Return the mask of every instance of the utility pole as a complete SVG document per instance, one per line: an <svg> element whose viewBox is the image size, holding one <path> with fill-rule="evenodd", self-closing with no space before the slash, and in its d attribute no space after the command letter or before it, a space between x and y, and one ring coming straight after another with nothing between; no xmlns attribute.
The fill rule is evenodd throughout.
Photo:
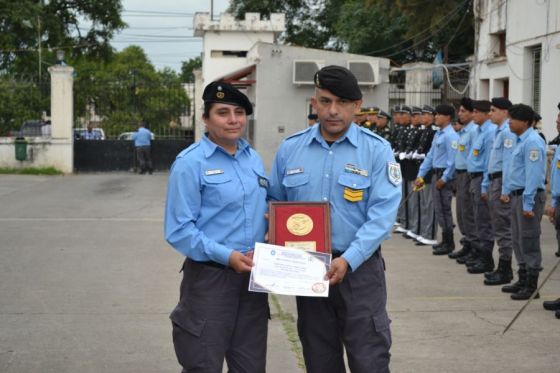
<svg viewBox="0 0 560 373"><path fill-rule="evenodd" d="M213 0L210 0L210 20L213 21Z"/></svg>

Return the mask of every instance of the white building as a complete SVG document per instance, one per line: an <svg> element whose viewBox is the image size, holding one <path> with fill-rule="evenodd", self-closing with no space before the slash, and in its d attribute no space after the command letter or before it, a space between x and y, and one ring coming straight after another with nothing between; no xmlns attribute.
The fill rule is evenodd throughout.
<svg viewBox="0 0 560 373"><path fill-rule="evenodd" d="M526 0L474 0L475 28L475 59L471 77L471 96L480 99L488 99L499 96L508 97L514 103L524 103L532 106L542 116L543 131L548 141L556 136L555 121L557 113L557 105L560 100L560 1L555 0L530 1Z"/></svg>
<svg viewBox="0 0 560 373"><path fill-rule="evenodd" d="M271 21L257 21L261 16L257 13L247 13L245 21L238 21L231 32L224 25L230 25L231 16L221 15L220 22L208 20L202 22L199 14L195 15L195 35L202 36L204 46L203 67L196 84L196 91L200 93L205 85L216 79L222 79L243 89L255 107L247 129L247 137L261 156L266 167L270 167L279 144L287 136L307 127L307 115L311 112L310 99L315 89L313 79L315 72L326 65L338 65L348 67L357 76L364 98L364 106L376 106L388 109L389 71L389 59L274 44L274 38L283 27L284 21L283 15L271 15ZM196 128L197 140L203 132L203 125L200 120L200 110L198 110ZM225 48L244 52L234 55L217 52ZM202 107L201 94L196 94L197 108ZM268 40L257 40L266 38L262 29L268 23ZM240 31L244 25L248 27L247 33ZM259 33L255 34L254 25L258 25Z"/></svg>

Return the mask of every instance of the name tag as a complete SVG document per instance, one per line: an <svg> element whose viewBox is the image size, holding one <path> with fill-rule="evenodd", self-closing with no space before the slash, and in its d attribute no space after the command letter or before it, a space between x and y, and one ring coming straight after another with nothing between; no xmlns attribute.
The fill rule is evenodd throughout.
<svg viewBox="0 0 560 373"><path fill-rule="evenodd" d="M348 173L351 173L359 175L366 177L368 176L368 172L369 171L360 169L355 166L351 164L347 164L345 167L344 171Z"/></svg>
<svg viewBox="0 0 560 373"><path fill-rule="evenodd" d="M301 168L296 168L287 170L286 173L287 175L291 175L295 174L302 173L304 172L304 168L299 167Z"/></svg>
<svg viewBox="0 0 560 373"><path fill-rule="evenodd" d="M217 169L213 170L206 170L205 173L206 176L210 176L214 175L223 174L224 172L224 171L220 169Z"/></svg>

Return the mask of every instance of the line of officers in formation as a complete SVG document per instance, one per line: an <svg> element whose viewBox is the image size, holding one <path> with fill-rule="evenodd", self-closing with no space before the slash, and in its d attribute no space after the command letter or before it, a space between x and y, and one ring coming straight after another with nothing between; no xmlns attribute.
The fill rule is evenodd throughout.
<svg viewBox="0 0 560 373"><path fill-rule="evenodd" d="M541 118L531 107L523 104L513 105L507 98L497 97L490 100L474 100L465 97L461 101L458 112L452 105L418 106L396 105L390 114L377 108L363 108L355 117L355 122L391 142L395 157L401 165L403 180L403 199L399 208L395 231L419 245L432 245L434 255L445 255L466 266L469 274L484 274L484 285L504 285L501 291L511 294L511 300L527 300L537 288L539 275L542 268L542 255L540 241L542 216L546 213L557 230L558 250L555 256L560 256L560 167L560 135L549 143L548 150L555 153L550 166L552 200L551 205L545 208L546 198L547 145L543 135L534 128ZM461 248L455 251L451 204L453 193L456 198L456 219L461 236L460 240ZM543 308L556 311L556 317L560 319L560 299L544 302ZM512 256L516 257L518 280L513 284ZM498 247L499 259L496 267L492 251L496 243ZM442 239L439 243L435 240L438 224L442 231ZM560 133L560 113L558 113L557 128Z"/></svg>

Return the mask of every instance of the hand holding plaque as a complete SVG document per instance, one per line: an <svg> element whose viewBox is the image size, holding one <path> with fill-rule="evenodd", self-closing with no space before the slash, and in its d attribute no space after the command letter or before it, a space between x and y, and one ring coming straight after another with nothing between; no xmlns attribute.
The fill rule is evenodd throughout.
<svg viewBox="0 0 560 373"><path fill-rule="evenodd" d="M269 207L269 243L276 245L302 249L308 251L320 252L327 253L331 253L331 234L329 206L328 202L270 202Z"/></svg>

